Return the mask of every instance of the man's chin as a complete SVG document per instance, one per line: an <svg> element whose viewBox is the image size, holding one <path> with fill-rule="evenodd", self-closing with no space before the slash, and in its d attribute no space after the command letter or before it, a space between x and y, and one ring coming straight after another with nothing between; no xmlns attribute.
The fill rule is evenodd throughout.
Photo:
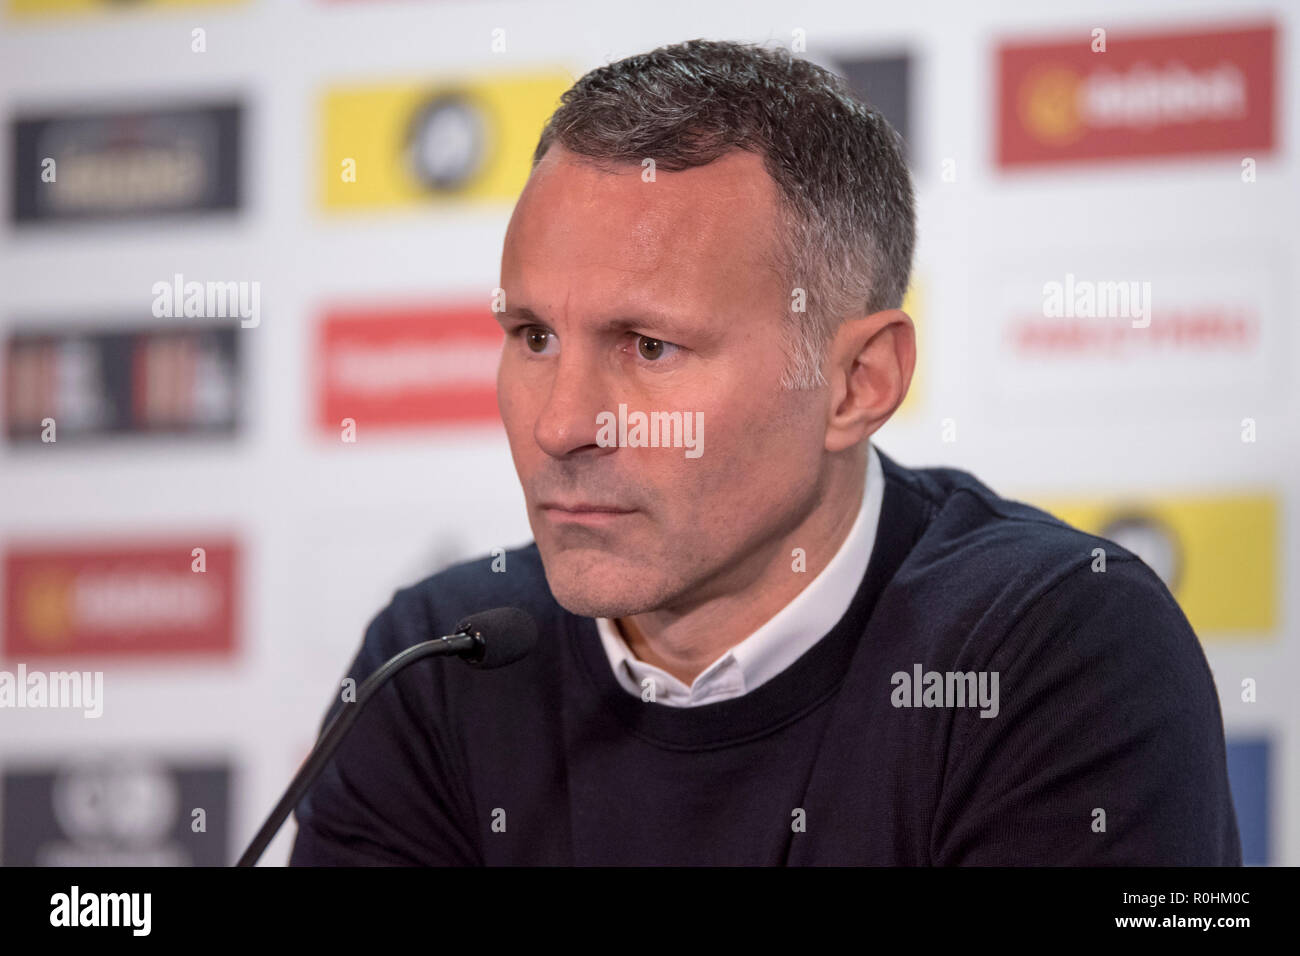
<svg viewBox="0 0 1300 956"><path fill-rule="evenodd" d="M636 568L629 566L620 573L621 562L607 556L598 562L569 553L550 557L543 553L543 565L551 592L558 604L574 615L595 618L618 618L646 612L661 607L668 595L665 583L647 579L645 567Z"/></svg>
<svg viewBox="0 0 1300 956"><path fill-rule="evenodd" d="M585 580L564 580L556 581L548 579L554 597L561 607L573 614L584 617L613 619L647 612L661 606L661 600L656 596L636 593L625 586L602 587Z"/></svg>

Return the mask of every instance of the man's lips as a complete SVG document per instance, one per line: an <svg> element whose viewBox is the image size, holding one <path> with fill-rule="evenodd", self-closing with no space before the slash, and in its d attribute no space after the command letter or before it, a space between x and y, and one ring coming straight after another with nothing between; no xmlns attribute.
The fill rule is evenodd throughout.
<svg viewBox="0 0 1300 956"><path fill-rule="evenodd" d="M544 502L539 505L540 511L553 521L564 523L574 523L597 524L611 522L619 517L634 513L635 509L629 509L611 505L586 502Z"/></svg>
<svg viewBox="0 0 1300 956"><path fill-rule="evenodd" d="M552 512L560 514L626 514L636 510L616 506L584 502L543 502L538 506L544 511Z"/></svg>

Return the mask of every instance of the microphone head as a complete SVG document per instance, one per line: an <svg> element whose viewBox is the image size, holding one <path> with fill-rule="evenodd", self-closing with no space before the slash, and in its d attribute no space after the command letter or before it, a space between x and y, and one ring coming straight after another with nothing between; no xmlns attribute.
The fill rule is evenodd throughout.
<svg viewBox="0 0 1300 956"><path fill-rule="evenodd" d="M466 662L481 669L489 669L508 665L526 656L535 645L538 635L536 623L531 615L517 607L499 607L471 615L462 620L456 629L457 633L468 634L476 638L477 651L462 657Z"/></svg>

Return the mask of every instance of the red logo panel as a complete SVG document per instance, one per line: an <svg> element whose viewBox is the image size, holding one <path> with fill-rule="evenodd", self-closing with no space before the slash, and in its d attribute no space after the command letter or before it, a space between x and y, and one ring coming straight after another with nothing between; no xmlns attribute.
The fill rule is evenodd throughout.
<svg viewBox="0 0 1300 956"><path fill-rule="evenodd" d="M195 653L233 653L236 643L238 556L235 544L196 536L194 541L94 547L11 547L4 556L5 615L2 646L5 657L132 655L166 656ZM194 571L195 547L203 547L204 571Z"/></svg>
<svg viewBox="0 0 1300 956"><path fill-rule="evenodd" d="M332 310L322 319L317 354L317 424L323 430L337 434L344 419L354 419L360 431L370 427L394 428L446 424L500 424L494 383L504 334L487 309L479 305L447 308Z"/></svg>
<svg viewBox="0 0 1300 956"><path fill-rule="evenodd" d="M1004 168L1064 162L1231 152L1260 156L1275 148L1276 28L1271 24L1210 31L1131 34L1109 30L1105 52L1093 52L1090 31L1083 30L1066 43L1006 43L998 49L998 165Z"/></svg>

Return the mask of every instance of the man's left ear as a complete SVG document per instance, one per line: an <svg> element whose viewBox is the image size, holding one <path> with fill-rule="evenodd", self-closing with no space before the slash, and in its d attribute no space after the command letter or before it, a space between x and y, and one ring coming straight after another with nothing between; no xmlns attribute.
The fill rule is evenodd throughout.
<svg viewBox="0 0 1300 956"><path fill-rule="evenodd" d="M892 416L905 397L911 381L916 359L915 330L911 317L899 309L891 309L844 321L840 325L828 350L826 374L831 390L826 437L826 450L835 452L850 448L875 432Z"/></svg>

